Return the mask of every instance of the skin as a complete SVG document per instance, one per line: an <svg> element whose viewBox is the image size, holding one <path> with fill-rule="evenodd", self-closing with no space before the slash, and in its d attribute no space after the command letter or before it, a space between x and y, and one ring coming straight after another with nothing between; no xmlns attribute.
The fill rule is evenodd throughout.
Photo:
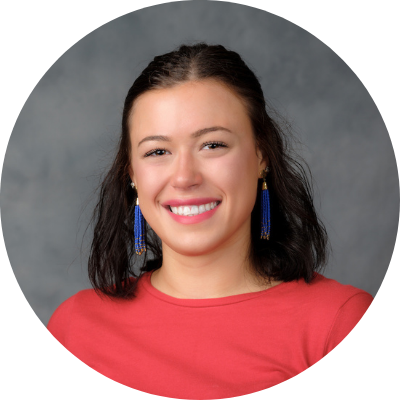
<svg viewBox="0 0 400 400"><path fill-rule="evenodd" d="M168 295L180 298L205 298L222 297L266 289L276 283L267 284L258 282L252 274L247 257L250 241L250 216L256 200L257 184L260 172L267 164L256 147L250 120L242 100L233 90L215 80L188 81L171 88L148 91L137 99L132 109L129 121L131 148L130 176L137 189L142 213L149 224L161 239L163 252L163 266L153 273L151 281L155 288ZM196 224L182 224L172 219L166 203L172 199L207 198L217 199L221 202L212 217ZM213 127L213 131L201 134L201 130Z"/></svg>

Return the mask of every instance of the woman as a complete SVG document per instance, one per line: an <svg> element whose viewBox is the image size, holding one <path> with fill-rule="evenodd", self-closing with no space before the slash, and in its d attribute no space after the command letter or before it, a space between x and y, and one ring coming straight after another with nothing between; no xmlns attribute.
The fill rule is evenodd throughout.
<svg viewBox="0 0 400 400"><path fill-rule="evenodd" d="M102 185L99 202L94 215L96 224L89 262L89 275L95 290L82 291L64 302L52 316L48 328L63 345L85 363L111 379L136 389L166 397L195 399L222 398L243 395L270 387L292 377L315 363L336 346L353 328L371 303L372 297L364 291L325 278L317 273L327 260L327 239L326 232L313 207L311 188L300 164L292 158L286 137L277 122L268 115L262 89L257 79L238 54L222 47L199 44L192 46L181 46L178 50L155 58L135 81L126 98L122 118L122 133L117 156ZM142 266L138 273L132 265L141 262Z"/></svg>

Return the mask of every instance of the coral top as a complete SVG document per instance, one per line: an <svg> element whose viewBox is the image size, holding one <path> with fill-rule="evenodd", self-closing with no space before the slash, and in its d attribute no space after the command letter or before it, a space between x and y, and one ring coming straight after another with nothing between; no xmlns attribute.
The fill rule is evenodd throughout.
<svg viewBox="0 0 400 400"><path fill-rule="evenodd" d="M131 300L115 300L98 296L93 289L80 291L59 306L49 321L48 329L68 350L85 363L105 376L130 387L149 393L168 397L191 399L205 399L233 397L265 389L282 382L305 370L326 355L350 332L364 314L372 300L372 296L366 292L316 274L311 284L306 284L303 280L284 283L263 291L211 299L178 299L164 294L153 287L150 281L151 273L147 273L138 281L137 296Z"/></svg>

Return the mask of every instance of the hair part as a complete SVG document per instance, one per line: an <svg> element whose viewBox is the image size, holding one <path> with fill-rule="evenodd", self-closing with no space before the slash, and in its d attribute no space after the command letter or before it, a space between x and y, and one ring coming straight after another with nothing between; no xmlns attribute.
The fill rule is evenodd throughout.
<svg viewBox="0 0 400 400"><path fill-rule="evenodd" d="M264 159L268 159L270 171L267 177L271 207L271 233L269 241L261 238L260 194L251 215L251 244L248 257L255 274L259 279L288 281L302 279L310 283L315 272L323 268L327 261L328 253L328 240L326 231L314 208L311 175L307 165L293 152L290 146L292 138L290 130L282 128L286 125L278 122L281 118L266 102L259 80L236 52L228 50L222 46L200 43L191 46L183 45L176 50L154 58L135 81L129 90L123 108L120 140L117 154L100 187L99 200L93 214L94 232L88 265L89 277L93 287L98 291L112 297L127 298L134 296L137 280L130 277L139 277L145 272L160 268L162 264L161 241L147 223L147 252L138 257L134 252L134 240L133 223L136 192L131 189L129 175L131 146L129 131L129 120L135 101L147 91L172 87L186 82L212 79L225 85L234 91L244 103L251 121L256 144ZM135 262L141 262L141 267L135 271ZM259 181L258 195L261 191L261 181Z"/></svg>

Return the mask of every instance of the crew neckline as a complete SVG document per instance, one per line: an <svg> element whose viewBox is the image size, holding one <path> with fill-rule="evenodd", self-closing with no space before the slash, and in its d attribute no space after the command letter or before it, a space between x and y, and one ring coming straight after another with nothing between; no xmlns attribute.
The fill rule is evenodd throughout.
<svg viewBox="0 0 400 400"><path fill-rule="evenodd" d="M152 271L144 273L139 281L144 289L151 295L165 302L185 307L210 307L219 306L237 303L250 300L262 296L276 294L289 287L293 284L293 281L289 282L282 282L277 285L260 291L215 298L194 299L178 298L165 294L154 287L151 282Z"/></svg>

